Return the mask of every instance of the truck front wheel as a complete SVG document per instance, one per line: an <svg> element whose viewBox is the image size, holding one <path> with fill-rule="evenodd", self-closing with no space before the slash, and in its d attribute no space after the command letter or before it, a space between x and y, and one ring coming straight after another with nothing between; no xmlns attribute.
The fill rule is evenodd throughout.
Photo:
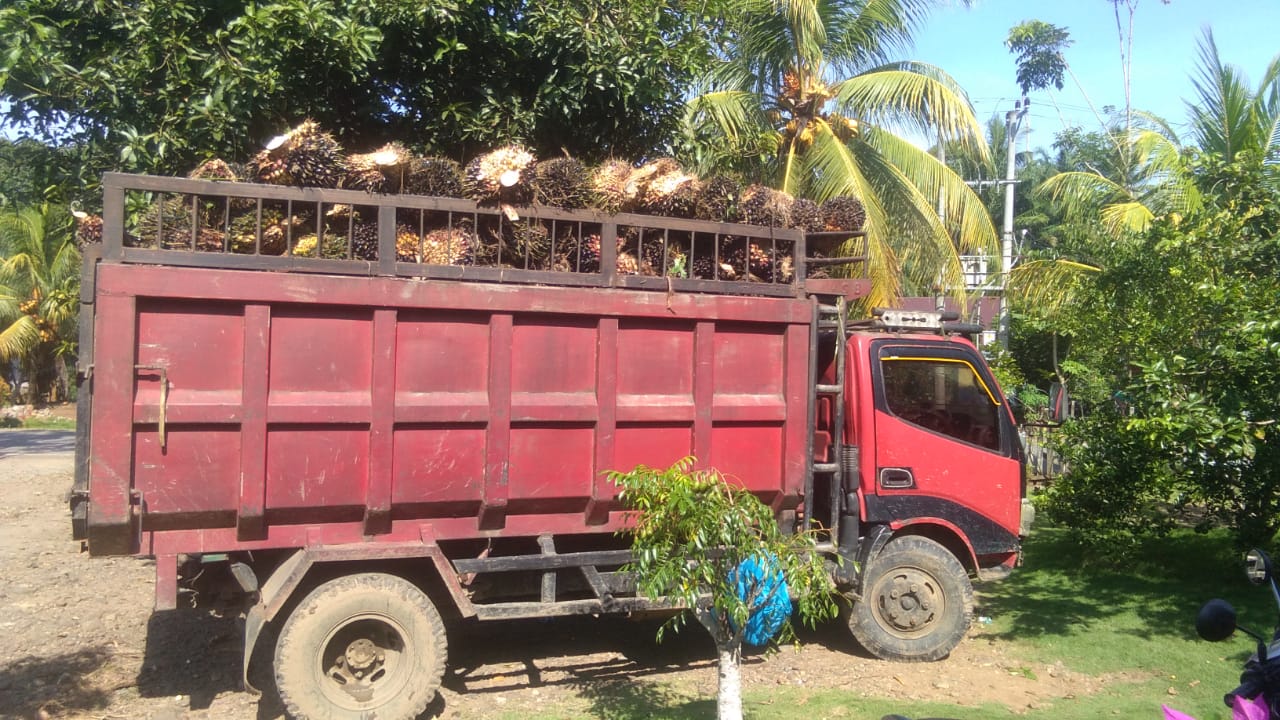
<svg viewBox="0 0 1280 720"><path fill-rule="evenodd" d="M947 656L961 641L968 629L972 615L973 593L967 573L957 559L941 545L929 539L916 536L904 536L890 541L878 555L870 561L864 577L862 599L853 604L848 623L854 637L871 654L882 659L910 662L934 661Z"/></svg>
<svg viewBox="0 0 1280 720"><path fill-rule="evenodd" d="M375 717L386 720L411 720L423 712L440 687L446 661L447 642L441 617L424 593L406 580L388 574L368 573L342 577L320 585L302 600L282 627L276 647L274 665L277 687L289 715L300 720L347 720L351 718Z"/></svg>

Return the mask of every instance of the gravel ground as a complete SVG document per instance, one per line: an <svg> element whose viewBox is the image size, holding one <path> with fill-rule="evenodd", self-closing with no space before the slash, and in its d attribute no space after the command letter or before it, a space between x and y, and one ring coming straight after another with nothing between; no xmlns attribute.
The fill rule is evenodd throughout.
<svg viewBox="0 0 1280 720"><path fill-rule="evenodd" d="M270 691L260 697L239 690L240 636L234 619L191 609L152 614L154 570L151 561L127 557L90 559L71 538L66 498L72 481L70 452L0 453L0 704L0 718L85 718L104 719L253 718L260 720L284 717L280 704ZM638 697L677 704L715 697L714 651L706 637L689 631L655 647L653 622L587 619L477 625L449 628L451 655L444 689L426 715L433 718L556 717L625 717L601 710ZM968 705L997 701L1017 710L1043 706L1058 698L1090 693L1122 678L1092 678L1057 667L1028 667L978 630L948 659L924 666L884 663L861 655L842 629L834 624L805 635L803 648L747 657L743 676L748 690L779 685L914 700L930 699ZM257 682L269 685L266 671L254 674Z"/></svg>

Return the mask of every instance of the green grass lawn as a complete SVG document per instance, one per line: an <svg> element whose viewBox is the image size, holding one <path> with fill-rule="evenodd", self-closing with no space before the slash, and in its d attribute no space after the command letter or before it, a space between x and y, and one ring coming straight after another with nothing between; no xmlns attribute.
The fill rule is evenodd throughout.
<svg viewBox="0 0 1280 720"><path fill-rule="evenodd" d="M1231 716L1221 696L1237 684L1242 663L1255 646L1243 634L1217 645L1201 641L1194 634L1194 617L1203 601L1221 596L1237 606L1242 624L1269 634L1277 613L1269 591L1249 585L1244 578L1242 556L1224 533L1198 534L1185 530L1144 546L1127 561L1086 555L1069 543L1061 529L1041 528L1027 541L1025 565L1005 581L981 587L977 614L993 618L973 641L996 641L1011 660L1025 659L1028 673L1059 662L1069 670L1097 677L1125 672L1125 678L1107 683L1100 693L1052 701L1052 705L1017 714L1001 706L975 707L870 699L842 690L744 686L746 716L754 720L877 719L893 712L916 718L1079 720L1103 718L1160 718L1162 702L1204 720L1225 720ZM591 708L583 717L622 720L653 718L688 720L715 717L714 697L692 697L649 682L611 684L582 690Z"/></svg>
<svg viewBox="0 0 1280 720"><path fill-rule="evenodd" d="M55 417L33 417L27 419L22 423L21 428L26 429L43 429L72 430L76 429L76 423L74 419Z"/></svg>

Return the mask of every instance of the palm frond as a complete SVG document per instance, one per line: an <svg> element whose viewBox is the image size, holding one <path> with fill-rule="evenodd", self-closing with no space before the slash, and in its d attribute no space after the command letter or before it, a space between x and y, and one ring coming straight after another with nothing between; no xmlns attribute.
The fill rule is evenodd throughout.
<svg viewBox="0 0 1280 720"><path fill-rule="evenodd" d="M999 254L1000 240L987 209L982 200L954 171L929 153L895 135L868 127L861 138L902 171L926 198L942 197L947 226L954 231L958 248L962 251Z"/></svg>
<svg viewBox="0 0 1280 720"><path fill-rule="evenodd" d="M867 307L894 306L901 294L901 267L892 242L894 238L890 216L874 186L863 171L863 167L848 146L832 133L829 127L820 127L815 136L814 144L805 157L806 165L814 169L816 175L827 179L815 197L829 197L841 194L849 194L861 198L867 215L865 227L868 266L865 273L871 282L870 294L864 300ZM847 243L842 252L856 252L856 243Z"/></svg>
<svg viewBox="0 0 1280 720"><path fill-rule="evenodd" d="M940 70L916 62L886 64L837 83L835 96L840 112L868 123L881 126L911 128L930 135L940 131L944 140L970 144L986 153L982 127L977 121L967 97L954 82Z"/></svg>
<svg viewBox="0 0 1280 720"><path fill-rule="evenodd" d="M1006 292L1011 304L1017 307L1033 308L1052 316L1073 303L1079 286L1087 277L1099 273L1102 269L1095 266L1065 259L1027 261L1012 269L1009 274Z"/></svg>
<svg viewBox="0 0 1280 720"><path fill-rule="evenodd" d="M937 214L933 203L893 159L869 142L852 142L845 146L832 131L818 134L807 159L812 160L817 198L851 193L859 194L866 206L875 205L886 224L876 227L869 211L867 226L869 245L874 253L877 247L890 247L904 279L916 288L931 288L939 282L959 297L963 296L963 275L956 246ZM850 166L856 167L856 172L849 171ZM877 299L892 301L895 297ZM873 262L872 271L879 269ZM843 169L843 178L837 175Z"/></svg>
<svg viewBox="0 0 1280 720"><path fill-rule="evenodd" d="M29 315L24 314L0 330L0 360L7 361L27 354L40 343L40 332L33 318Z"/></svg>
<svg viewBox="0 0 1280 720"><path fill-rule="evenodd" d="M1128 234L1139 233L1148 229L1154 219L1154 213L1143 203L1136 201L1127 202L1111 204L1102 209L1100 217L1104 229L1111 237L1118 238Z"/></svg>
<svg viewBox="0 0 1280 720"><path fill-rule="evenodd" d="M1068 217L1078 217L1094 215L1109 204L1131 200L1131 196L1125 188L1118 183L1094 172L1072 171L1057 174L1048 179L1033 191L1038 197L1047 198L1064 210Z"/></svg>
<svg viewBox="0 0 1280 720"><path fill-rule="evenodd" d="M913 38L929 14L939 4L933 0L866 0L860 3L829 3L834 8L844 8L846 12L831 11L828 34L832 39L825 53L836 69L848 75L855 74L866 68L882 64L910 49L913 44Z"/></svg>

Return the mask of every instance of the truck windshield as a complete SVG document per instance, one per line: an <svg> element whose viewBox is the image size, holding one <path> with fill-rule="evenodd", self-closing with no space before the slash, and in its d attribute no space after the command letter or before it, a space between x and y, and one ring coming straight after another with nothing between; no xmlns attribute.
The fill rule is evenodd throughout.
<svg viewBox="0 0 1280 720"><path fill-rule="evenodd" d="M886 406L892 414L928 430L997 452L1000 448L998 432L998 401L972 365L963 360L945 358L889 356L881 358Z"/></svg>

